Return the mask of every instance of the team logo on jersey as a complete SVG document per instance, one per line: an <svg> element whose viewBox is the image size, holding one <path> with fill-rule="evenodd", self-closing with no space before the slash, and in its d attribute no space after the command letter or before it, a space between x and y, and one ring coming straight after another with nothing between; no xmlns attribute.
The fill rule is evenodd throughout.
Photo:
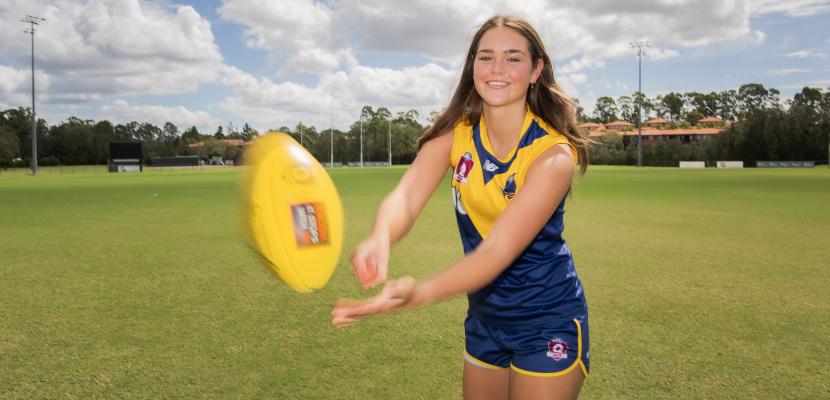
<svg viewBox="0 0 830 400"><path fill-rule="evenodd" d="M467 178L472 170L473 165L472 154L469 152L465 152L463 156L458 161L454 172L453 177L457 182L464 183L466 184L468 182Z"/></svg>
<svg viewBox="0 0 830 400"><path fill-rule="evenodd" d="M461 199L461 195L460 191L456 189L453 185L452 189L452 193L454 205L458 213L462 215L467 215L467 213L462 203Z"/></svg>
<svg viewBox="0 0 830 400"><path fill-rule="evenodd" d="M559 361L568 358L567 352L568 350L568 345L565 341L560 338L554 338L553 340L549 340L547 345L548 349L547 354L546 352L547 357L551 358L555 361Z"/></svg>
<svg viewBox="0 0 830 400"><path fill-rule="evenodd" d="M502 189L503 194L506 198L511 199L515 196L516 192L516 186L515 177L516 173L514 173L508 177L504 187Z"/></svg>
<svg viewBox="0 0 830 400"><path fill-rule="evenodd" d="M488 159L486 159L483 166L484 170L489 172L493 172L498 171L499 167Z"/></svg>

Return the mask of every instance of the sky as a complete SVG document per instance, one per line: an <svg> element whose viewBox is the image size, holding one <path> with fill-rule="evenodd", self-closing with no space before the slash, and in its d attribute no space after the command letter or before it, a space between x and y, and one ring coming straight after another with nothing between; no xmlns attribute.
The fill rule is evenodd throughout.
<svg viewBox="0 0 830 400"><path fill-rule="evenodd" d="M512 0L331 0L223 0L190 1L92 0L88 1L0 0L0 109L31 106L31 39L22 20L27 14L44 18L34 35L37 114L53 126L70 117L126 123L131 121L176 124L182 130L194 125L203 133L214 133L218 126L239 128L246 123L261 131L302 123L322 129L345 129L358 119L363 106L386 107L394 113L417 109L425 123L429 113L446 107L459 77L465 51L477 26L495 14L519 15L532 23L540 33L553 61L557 82L590 113L597 97L630 95L638 88L638 60L629 43L637 40L650 43L642 62L642 91L652 98L670 92L705 92L735 89L746 83L757 83L780 90L782 99L789 99L804 86L829 88L830 79L830 0Z"/></svg>

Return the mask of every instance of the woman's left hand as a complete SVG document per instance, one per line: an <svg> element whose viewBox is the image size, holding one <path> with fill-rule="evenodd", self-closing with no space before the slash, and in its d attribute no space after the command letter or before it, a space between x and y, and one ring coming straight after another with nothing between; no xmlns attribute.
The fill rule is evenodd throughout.
<svg viewBox="0 0 830 400"><path fill-rule="evenodd" d="M332 323L335 327L340 328L356 323L365 318L374 314L396 310L403 308L412 298L415 287L415 280L411 277L404 277L396 280L389 280L379 294L371 298L358 300L356 299L338 299L331 313L332 317Z"/></svg>

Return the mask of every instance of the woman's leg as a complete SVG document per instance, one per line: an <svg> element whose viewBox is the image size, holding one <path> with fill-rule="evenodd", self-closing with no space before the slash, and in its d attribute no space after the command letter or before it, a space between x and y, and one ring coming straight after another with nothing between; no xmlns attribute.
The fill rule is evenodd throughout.
<svg viewBox="0 0 830 400"><path fill-rule="evenodd" d="M509 379L509 399L512 400L564 400L577 399L585 378L582 368L574 368L564 375L553 377L540 377L524 374L511 369Z"/></svg>
<svg viewBox="0 0 830 400"><path fill-rule="evenodd" d="M465 360L463 372L463 396L464 400L508 400L508 395L509 379L511 374L509 368L501 368L475 365Z"/></svg>

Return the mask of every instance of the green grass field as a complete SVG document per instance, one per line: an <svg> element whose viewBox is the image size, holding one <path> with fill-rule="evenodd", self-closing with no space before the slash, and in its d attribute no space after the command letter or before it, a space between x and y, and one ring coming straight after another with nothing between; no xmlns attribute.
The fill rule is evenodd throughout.
<svg viewBox="0 0 830 400"><path fill-rule="evenodd" d="M346 264L348 252L370 230L375 208L405 170L393 169L337 169L331 173L342 195L346 212L346 251L328 287L309 296L293 293L264 268L242 239L237 196L238 170L151 171L140 174L81 173L32 176L0 175L0 399L79 398L459 399L466 299L460 298L412 312L380 316L342 331L329 326L329 310L337 297L363 296ZM830 398L830 172L825 168L798 170L696 170L596 167L577 183L566 212L566 236L588 295L591 317L592 375L582 392L585 399L761 399ZM446 184L434 196L408 238L392 251L391 274L427 277L462 255Z"/></svg>

